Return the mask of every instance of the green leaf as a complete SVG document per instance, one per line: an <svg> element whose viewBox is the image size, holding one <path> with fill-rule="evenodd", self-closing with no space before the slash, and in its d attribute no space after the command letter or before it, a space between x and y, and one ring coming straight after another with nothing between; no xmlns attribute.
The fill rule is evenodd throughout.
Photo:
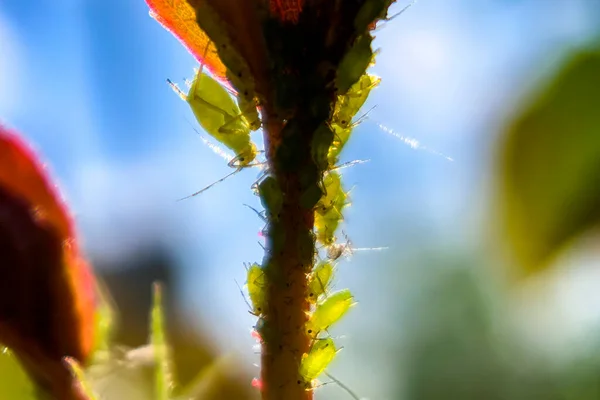
<svg viewBox="0 0 600 400"><path fill-rule="evenodd" d="M168 344L165 335L165 328L164 317L162 307L162 290L159 284L155 283L153 287L153 305L151 315L151 343L154 349L156 365L155 372L155 391L157 400L168 400L171 398L172 386L172 378L170 364L170 357L168 351Z"/></svg>
<svg viewBox="0 0 600 400"><path fill-rule="evenodd" d="M533 102L514 120L505 134L501 149L501 207L509 242L523 272L527 274L545 268L553 256L569 242L600 222L600 51L581 51L567 60L553 79L535 97Z"/></svg>

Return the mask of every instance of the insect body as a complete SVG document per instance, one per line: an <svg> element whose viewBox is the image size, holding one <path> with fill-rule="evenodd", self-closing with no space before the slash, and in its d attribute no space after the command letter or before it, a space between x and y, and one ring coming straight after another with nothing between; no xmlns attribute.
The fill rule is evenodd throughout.
<svg viewBox="0 0 600 400"><path fill-rule="evenodd" d="M343 190L339 173L330 170L325 176L323 180L323 185L325 193L316 205L315 216L315 220L316 236L318 241L327 246L332 244L336 241L335 232L339 224L343 219L342 210L347 204L347 195Z"/></svg>
<svg viewBox="0 0 600 400"><path fill-rule="evenodd" d="M250 136L250 128L237 104L226 89L218 82L200 69L192 83L187 96L175 85L171 81L167 81L173 88L190 106L197 120L207 133L236 153L236 157L230 164L231 166L242 167L248 166L256 158L258 151Z"/></svg>
<svg viewBox="0 0 600 400"><path fill-rule="evenodd" d="M248 268L247 275L247 288L254 314L259 315L263 313L265 309L265 297L266 281L263 269L258 264L254 263Z"/></svg>
<svg viewBox="0 0 600 400"><path fill-rule="evenodd" d="M315 310L310 317L307 323L307 332L315 337L320 332L326 329L343 317L353 304L353 296L348 289L343 289L328 296L324 301L317 305Z"/></svg>
<svg viewBox="0 0 600 400"><path fill-rule="evenodd" d="M321 295L326 294L327 291L330 285L333 274L334 267L332 263L327 261L323 261L325 262L320 262L310 274L309 276L308 289L308 298L311 303L315 303Z"/></svg>
<svg viewBox="0 0 600 400"><path fill-rule="evenodd" d="M306 389L310 389L312 386L312 381L321 375L336 355L337 350L333 341L331 338L322 339L316 340L308 353L304 354L303 358L300 365L299 374L302 379L298 382L304 385Z"/></svg>
<svg viewBox="0 0 600 400"><path fill-rule="evenodd" d="M330 166L336 165L338 161L339 155L347 142L350 136L352 129L352 120L364 104L371 90L380 83L380 78L369 74L365 74L343 95L339 95L334 110L331 125L334 135L333 142L329 150L328 159Z"/></svg>

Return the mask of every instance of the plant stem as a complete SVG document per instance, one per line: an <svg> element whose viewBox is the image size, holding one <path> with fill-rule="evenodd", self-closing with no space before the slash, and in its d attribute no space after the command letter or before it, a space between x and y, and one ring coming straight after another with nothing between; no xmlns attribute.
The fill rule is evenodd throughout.
<svg viewBox="0 0 600 400"><path fill-rule="evenodd" d="M299 202L306 182L301 181L300 173L313 165L310 146L311 134L299 136L303 140L294 140L294 158L299 163L291 170L284 171L278 167L282 162L278 158L280 146L287 146L286 139L282 134L284 125L281 120L267 117L265 123L265 141L268 145L267 155L272 173L278 183L283 195L283 202L277 221L270 222L268 228L268 251L264 262L268 285L266 295L268 307L263 314L263 324L262 366L261 379L263 383L263 399L273 400L277 399L304 400L312 399L312 391L305 390L304 386L298 383L298 372L302 355L309 350L310 338L304 330L310 305L307 299L307 276L313 265L315 250L315 243L312 231L314 222L314 213L312 208L307 209Z"/></svg>

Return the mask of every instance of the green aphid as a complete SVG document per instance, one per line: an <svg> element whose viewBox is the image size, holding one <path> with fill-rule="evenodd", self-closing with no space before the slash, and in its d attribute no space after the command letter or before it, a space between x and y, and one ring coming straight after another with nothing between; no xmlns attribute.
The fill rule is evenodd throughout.
<svg viewBox="0 0 600 400"><path fill-rule="evenodd" d="M336 242L337 238L335 233L339 225L343 219L342 214L335 210L333 210L329 213L332 216L322 216L319 214L315 214L315 220L316 238L318 242L326 246L330 246L332 244Z"/></svg>
<svg viewBox="0 0 600 400"><path fill-rule="evenodd" d="M333 276L334 267L332 263L327 261L321 261L309 275L308 286L308 299L310 303L315 303L321 295L325 295L328 290Z"/></svg>
<svg viewBox="0 0 600 400"><path fill-rule="evenodd" d="M344 95L339 95L335 105L332 122L339 125L344 128L346 128L350 126L353 119L365 103L372 89L380 83L381 79L371 74L365 73L360 78Z"/></svg>
<svg viewBox="0 0 600 400"><path fill-rule="evenodd" d="M308 353L305 353L301 361L299 371L300 378L299 383L303 385L307 389L312 388L312 381L322 374L334 358L337 352L335 344L331 338L325 338L316 340Z"/></svg>
<svg viewBox="0 0 600 400"><path fill-rule="evenodd" d="M314 133L311 145L311 152L313 159L320 170L324 170L329 169L330 165L328 157L334 138L334 131L330 124L326 123L322 123Z"/></svg>
<svg viewBox="0 0 600 400"><path fill-rule="evenodd" d="M331 294L324 300L318 304L315 310L311 315L306 325L307 333L314 337L320 332L327 329L342 318L354 303L352 294L348 289L344 289Z"/></svg>
<svg viewBox="0 0 600 400"><path fill-rule="evenodd" d="M324 176L323 185L325 192L315 208L315 219L314 224L317 240L321 243L328 246L336 241L335 232L343 219L342 211L344 207L348 205L348 195L345 193L341 184L341 178L338 172L330 171Z"/></svg>
<svg viewBox="0 0 600 400"><path fill-rule="evenodd" d="M370 24L386 17L388 8L395 0L367 0L360 9L355 19L354 26L358 32L366 32L366 31Z"/></svg>
<svg viewBox="0 0 600 400"><path fill-rule="evenodd" d="M252 306L253 310L252 310L255 315L261 315L265 310L266 301L265 300L266 280L264 271L259 264L254 263L247 269L247 281L246 285Z"/></svg>
<svg viewBox="0 0 600 400"><path fill-rule="evenodd" d="M329 171L324 175L322 184L324 191L323 195L317 204L316 209L317 213L326 214L334 205L339 203L339 198L344 196L344 194L341 181L341 177L339 173L335 171Z"/></svg>
<svg viewBox="0 0 600 400"><path fill-rule="evenodd" d="M190 106L197 120L206 132L228 148L235 152L236 157L230 164L237 167L247 166L256 158L258 151L250 136L250 129L243 116L238 106L227 90L218 82L200 69L194 79L187 96L172 83L168 81L173 88Z"/></svg>
<svg viewBox="0 0 600 400"><path fill-rule="evenodd" d="M365 74L343 95L339 95L335 105L333 116L331 121L331 125L334 135L331 146L329 148L327 158L330 168L338 163L339 156L346 144L349 138L353 128L352 121L364 104L373 88L379 84L380 78L369 74Z"/></svg>
<svg viewBox="0 0 600 400"><path fill-rule="evenodd" d="M274 177L268 176L258 184L258 192L263 206L265 207L267 216L270 220L277 220L283 204L283 194L280 189L279 185Z"/></svg>
<svg viewBox="0 0 600 400"><path fill-rule="evenodd" d="M342 59L338 67L336 79L336 85L339 94L344 94L359 80L373 60L373 52L371 46L373 38L370 34L366 33L358 37L351 47Z"/></svg>
<svg viewBox="0 0 600 400"><path fill-rule="evenodd" d="M338 163L340 154L343 149L348 141L350 136L352 132L352 127L348 127L344 128L343 126L336 124L332 124L332 129L334 133L334 138L332 143L328 151L327 159L329 168L331 168Z"/></svg>

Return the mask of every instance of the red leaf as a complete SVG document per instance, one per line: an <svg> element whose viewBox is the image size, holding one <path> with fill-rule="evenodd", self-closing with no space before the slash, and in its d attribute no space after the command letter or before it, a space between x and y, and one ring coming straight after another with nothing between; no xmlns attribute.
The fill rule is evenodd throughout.
<svg viewBox="0 0 600 400"><path fill-rule="evenodd" d="M95 311L96 303L94 278L89 266L81 255L72 221L54 186L46 176L46 172L32 152L17 135L0 126L0 341L11 348L35 380L59 398L77 398L70 385L71 381L69 373L62 364L62 357L70 356L84 364L88 359L94 344Z"/></svg>
<svg viewBox="0 0 600 400"><path fill-rule="evenodd" d="M220 59L213 44L208 36L198 25L196 21L196 13L193 7L185 0L145 0L151 9L150 15L177 38L213 76L223 83L227 83L226 72L226 68Z"/></svg>

